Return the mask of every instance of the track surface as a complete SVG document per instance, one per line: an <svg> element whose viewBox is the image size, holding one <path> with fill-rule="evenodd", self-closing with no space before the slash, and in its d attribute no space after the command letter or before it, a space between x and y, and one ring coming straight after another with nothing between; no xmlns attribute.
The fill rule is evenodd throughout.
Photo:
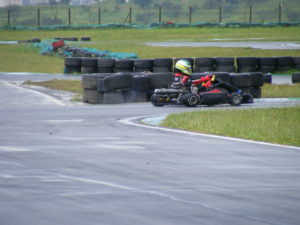
<svg viewBox="0 0 300 225"><path fill-rule="evenodd" d="M64 225L120 224L124 225L141 224L145 225L206 224L300 224L300 149L251 143L208 137L204 137L124 124L119 120L137 116L154 115L204 109L204 106L191 109L183 107L170 107L154 108L149 103L114 105L66 105L48 95L7 83L23 81L27 77L1 75L0 78L0 203L0 225L51 225L55 224ZM263 107L267 103L257 103L253 106ZM38 76L34 79L45 79Z"/></svg>

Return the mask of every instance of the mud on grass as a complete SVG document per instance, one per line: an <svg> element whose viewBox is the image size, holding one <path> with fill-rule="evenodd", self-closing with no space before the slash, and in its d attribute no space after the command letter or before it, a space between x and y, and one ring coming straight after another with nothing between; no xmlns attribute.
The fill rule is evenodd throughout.
<svg viewBox="0 0 300 225"><path fill-rule="evenodd" d="M199 111L176 114L169 115L162 124L162 126L179 129L211 134L221 135L240 138L286 145L300 146L300 107L291 107L289 108L279 108L257 109L233 110L219 110Z"/></svg>

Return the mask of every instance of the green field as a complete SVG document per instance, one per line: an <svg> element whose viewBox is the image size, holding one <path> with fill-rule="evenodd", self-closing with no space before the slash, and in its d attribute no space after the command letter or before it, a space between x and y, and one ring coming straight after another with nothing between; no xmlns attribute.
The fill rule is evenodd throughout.
<svg viewBox="0 0 300 225"><path fill-rule="evenodd" d="M0 31L0 41L9 41L26 40L34 38L49 39L57 37L79 37L89 36L93 40L90 42L74 42L68 44L83 47L96 48L100 50L108 50L112 52L126 52L138 54L139 58L181 57L228 57L251 56L261 57L262 56L300 56L300 50L263 50L248 48L187 47L153 47L144 45L143 42L158 41L213 41L216 39L223 39L226 41L249 41L254 38L258 38L262 41L289 41L300 42L300 27L278 27L274 28L184 28L143 30L133 29L86 30L77 30L35 31ZM63 73L64 67L64 58L48 56L41 56L27 44L9 45L0 44L0 71L5 72L33 72L56 73Z"/></svg>
<svg viewBox="0 0 300 225"><path fill-rule="evenodd" d="M299 131L300 127L300 107L293 107L289 108L254 109L236 110L206 110L190 112L179 114L173 114L168 116L162 124L162 126L173 128L205 133L228 136L274 143L289 145L300 146L300 135Z"/></svg>

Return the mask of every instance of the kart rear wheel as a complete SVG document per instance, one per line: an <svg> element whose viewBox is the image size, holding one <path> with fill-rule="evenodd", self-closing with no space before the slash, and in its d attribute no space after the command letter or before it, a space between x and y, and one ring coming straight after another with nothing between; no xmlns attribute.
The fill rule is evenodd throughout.
<svg viewBox="0 0 300 225"><path fill-rule="evenodd" d="M190 107L194 107L198 104L199 100L199 97L196 95L192 93L188 93L184 95L181 98L182 103L186 106Z"/></svg>
<svg viewBox="0 0 300 225"><path fill-rule="evenodd" d="M232 93L229 98L229 103L234 106L239 106L242 102L242 98L240 94L236 93Z"/></svg>

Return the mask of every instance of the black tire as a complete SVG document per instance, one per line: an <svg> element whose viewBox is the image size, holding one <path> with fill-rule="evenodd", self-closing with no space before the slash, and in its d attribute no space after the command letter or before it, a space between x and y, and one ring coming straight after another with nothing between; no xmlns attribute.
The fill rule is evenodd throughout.
<svg viewBox="0 0 300 225"><path fill-rule="evenodd" d="M125 99L123 90L114 90L116 91L112 91L103 93L103 104L122 104L126 102Z"/></svg>
<svg viewBox="0 0 300 225"><path fill-rule="evenodd" d="M246 88L251 87L251 77L249 73L233 73L231 74L230 75L230 83L238 87L239 88Z"/></svg>
<svg viewBox="0 0 300 225"><path fill-rule="evenodd" d="M211 72L215 71L215 68L213 67L201 67L197 66L195 67L195 71L196 73L203 72Z"/></svg>
<svg viewBox="0 0 300 225"><path fill-rule="evenodd" d="M153 67L163 67L172 68L173 64L173 59L171 58L155 58L157 59L153 59Z"/></svg>
<svg viewBox="0 0 300 225"><path fill-rule="evenodd" d="M218 65L220 66L216 66L215 71L220 72L229 72L229 73L237 71L235 70L235 66L233 65Z"/></svg>
<svg viewBox="0 0 300 225"><path fill-rule="evenodd" d="M131 69L124 69L114 68L113 71L113 73L130 73L134 71Z"/></svg>
<svg viewBox="0 0 300 225"><path fill-rule="evenodd" d="M180 100L181 100L182 103L186 106L191 107L195 107L199 102L199 96L196 95L192 93L188 93L184 95L183 95Z"/></svg>
<svg viewBox="0 0 300 225"><path fill-rule="evenodd" d="M173 82L174 78L174 77L173 73L152 73L146 75L149 76L150 79L151 89L155 89L166 88Z"/></svg>
<svg viewBox="0 0 300 225"><path fill-rule="evenodd" d="M195 58L195 67L206 67L213 68L215 65L215 59L213 58Z"/></svg>
<svg viewBox="0 0 300 225"><path fill-rule="evenodd" d="M66 74L81 73L81 66L65 66L64 74L65 73Z"/></svg>
<svg viewBox="0 0 300 225"><path fill-rule="evenodd" d="M113 73L114 71L112 67L108 68L110 67L97 67L97 73Z"/></svg>
<svg viewBox="0 0 300 225"><path fill-rule="evenodd" d="M233 66L235 63L235 59L232 57L218 57L214 58L216 65L217 66Z"/></svg>
<svg viewBox="0 0 300 225"><path fill-rule="evenodd" d="M97 73L97 67L81 67L81 73L86 74L90 74Z"/></svg>
<svg viewBox="0 0 300 225"><path fill-rule="evenodd" d="M257 71L257 67L255 66L238 66L237 71L240 73L252 72L256 72Z"/></svg>
<svg viewBox="0 0 300 225"><path fill-rule="evenodd" d="M135 60L134 61L134 71L142 72L143 71L152 71L153 69L153 60L147 59L137 59Z"/></svg>
<svg viewBox="0 0 300 225"><path fill-rule="evenodd" d="M290 65L288 66L277 66L277 71L282 72L284 72L294 69L294 65Z"/></svg>
<svg viewBox="0 0 300 225"><path fill-rule="evenodd" d="M261 98L262 96L262 89L259 87L251 87L249 91L249 92L253 97L254 98Z"/></svg>
<svg viewBox="0 0 300 225"><path fill-rule="evenodd" d="M115 69L117 69L118 71L118 69L130 71L133 71L133 65L134 67L133 60L127 59L118 59L120 60L116 60L115 63Z"/></svg>
<svg viewBox="0 0 300 225"><path fill-rule="evenodd" d="M259 71L263 73L272 73L276 71L277 67L275 66L261 66L258 68L258 72Z"/></svg>
<svg viewBox="0 0 300 225"><path fill-rule="evenodd" d="M292 76L292 83L300 83L300 73L293 73Z"/></svg>
<svg viewBox="0 0 300 225"><path fill-rule="evenodd" d="M290 66L294 64L294 59L291 57L278 57L276 58L277 62L277 66L279 67L284 66Z"/></svg>
<svg viewBox="0 0 300 225"><path fill-rule="evenodd" d="M97 65L97 58L81 58L81 66L84 67L95 67L96 69Z"/></svg>
<svg viewBox="0 0 300 225"><path fill-rule="evenodd" d="M148 76L144 75L135 75L133 78L133 89L137 91L145 91L145 92L151 89L150 78Z"/></svg>
<svg viewBox="0 0 300 225"><path fill-rule="evenodd" d="M82 86L84 89L97 90L97 88L99 80L104 79L106 77L111 76L107 74L100 74L102 75L96 74L92 74L94 75L83 75L82 78Z"/></svg>
<svg viewBox="0 0 300 225"><path fill-rule="evenodd" d="M240 67L257 67L258 63L258 61L256 57L238 57L236 58L237 62L237 66Z"/></svg>
<svg viewBox="0 0 300 225"><path fill-rule="evenodd" d="M255 72L257 73L252 73L250 74L251 80L251 87L259 87L263 86L264 81L263 76L264 75L260 72Z"/></svg>
<svg viewBox="0 0 300 225"><path fill-rule="evenodd" d="M153 67L153 72L155 73L168 72L172 72L172 67Z"/></svg>
<svg viewBox="0 0 300 225"><path fill-rule="evenodd" d="M66 57L65 60L65 65L68 66L81 66L81 58L79 57Z"/></svg>
<svg viewBox="0 0 300 225"><path fill-rule="evenodd" d="M271 84L272 82L272 75L270 74L265 74L264 73L263 78L264 83L267 83Z"/></svg>
<svg viewBox="0 0 300 225"><path fill-rule="evenodd" d="M103 58L98 58L97 61L97 67L112 68L115 66L115 59Z"/></svg>
<svg viewBox="0 0 300 225"><path fill-rule="evenodd" d="M257 58L258 62L258 66L271 66L276 67L277 63L276 62L276 58L274 57L261 57Z"/></svg>
<svg viewBox="0 0 300 225"><path fill-rule="evenodd" d="M101 94L97 92L97 90L84 89L83 92L83 102L92 104L96 104L101 103L101 99L102 95Z"/></svg>
<svg viewBox="0 0 300 225"><path fill-rule="evenodd" d="M293 61L294 65L300 65L300 57L293 57Z"/></svg>
<svg viewBox="0 0 300 225"><path fill-rule="evenodd" d="M91 38L89 37L81 37L81 41L91 41Z"/></svg>
<svg viewBox="0 0 300 225"><path fill-rule="evenodd" d="M240 94L236 93L232 93L229 98L229 103L234 106L239 106L242 102L242 98Z"/></svg>
<svg viewBox="0 0 300 225"><path fill-rule="evenodd" d="M131 74L125 73L122 73L118 74L114 74L110 76L106 77L102 80L99 81L98 86L98 91L101 92L108 92L123 89L131 89L133 86L133 77Z"/></svg>

